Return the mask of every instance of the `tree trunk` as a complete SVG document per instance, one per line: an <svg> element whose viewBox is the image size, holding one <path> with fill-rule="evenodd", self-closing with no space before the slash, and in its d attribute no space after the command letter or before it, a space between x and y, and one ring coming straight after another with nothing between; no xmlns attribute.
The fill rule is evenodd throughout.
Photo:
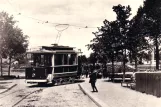
<svg viewBox="0 0 161 107"><path fill-rule="evenodd" d="M112 53L112 78L111 78L113 82L114 80L114 74L115 70L114 65L114 53Z"/></svg>
<svg viewBox="0 0 161 107"><path fill-rule="evenodd" d="M129 57L130 62L131 64L133 60L132 59L132 52L130 50Z"/></svg>
<svg viewBox="0 0 161 107"><path fill-rule="evenodd" d="M123 82L125 82L125 67L126 61L125 63L126 59L126 49L125 49L124 53L123 57L124 55L123 62Z"/></svg>
<svg viewBox="0 0 161 107"><path fill-rule="evenodd" d="M138 69L137 66L137 58L136 51L134 55L135 55L135 71L136 73Z"/></svg>
<svg viewBox="0 0 161 107"><path fill-rule="evenodd" d="M112 57L112 79L111 77L112 81L114 81L114 61Z"/></svg>
<svg viewBox="0 0 161 107"><path fill-rule="evenodd" d="M159 70L159 49L157 37L156 36L155 42L156 52L155 50L156 54L155 58L156 60L156 70Z"/></svg>
<svg viewBox="0 0 161 107"><path fill-rule="evenodd" d="M3 76L3 72L2 65L2 57L0 57L1 62L0 60L1 64L0 67L1 65L1 76Z"/></svg>
<svg viewBox="0 0 161 107"><path fill-rule="evenodd" d="M10 76L10 72L11 66L11 57L9 57L9 67L8 72L8 76Z"/></svg>

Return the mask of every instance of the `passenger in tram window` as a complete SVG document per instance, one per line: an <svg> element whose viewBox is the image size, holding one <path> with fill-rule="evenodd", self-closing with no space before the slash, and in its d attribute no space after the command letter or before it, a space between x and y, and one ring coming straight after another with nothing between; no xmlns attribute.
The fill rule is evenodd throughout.
<svg viewBox="0 0 161 107"><path fill-rule="evenodd" d="M39 65L38 61L37 63L36 61L36 67L40 66Z"/></svg>

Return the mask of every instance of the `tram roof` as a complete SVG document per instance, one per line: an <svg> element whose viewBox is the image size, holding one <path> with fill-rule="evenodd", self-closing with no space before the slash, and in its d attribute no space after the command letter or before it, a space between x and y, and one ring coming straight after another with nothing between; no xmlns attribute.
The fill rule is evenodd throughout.
<svg viewBox="0 0 161 107"><path fill-rule="evenodd" d="M75 47L64 46L55 45L51 46L42 46L42 49L49 50L73 50L74 48Z"/></svg>
<svg viewBox="0 0 161 107"><path fill-rule="evenodd" d="M44 54L42 53L46 54L50 54L63 53L61 54L66 53L78 53L76 51L72 50L53 50L55 51L51 50L36 50L34 51L28 51L27 53L40 54Z"/></svg>

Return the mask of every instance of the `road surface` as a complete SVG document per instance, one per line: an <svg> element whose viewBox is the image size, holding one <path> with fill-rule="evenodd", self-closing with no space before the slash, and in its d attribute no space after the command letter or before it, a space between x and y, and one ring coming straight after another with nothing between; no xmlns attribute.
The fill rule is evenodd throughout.
<svg viewBox="0 0 161 107"><path fill-rule="evenodd" d="M39 86L35 84L26 84L24 79L19 79L15 80L7 80L16 84L18 84L15 87L8 91L4 93L0 94L0 107L97 107L87 96L82 93L78 86L78 83L70 84L55 86L50 85L44 86Z"/></svg>

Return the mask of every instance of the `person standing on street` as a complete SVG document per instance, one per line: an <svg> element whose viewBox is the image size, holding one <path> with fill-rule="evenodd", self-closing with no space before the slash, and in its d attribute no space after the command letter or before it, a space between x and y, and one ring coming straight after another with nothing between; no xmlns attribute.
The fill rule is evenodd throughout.
<svg viewBox="0 0 161 107"><path fill-rule="evenodd" d="M85 67L85 72L86 78L88 78L89 68L88 69L88 64L86 64Z"/></svg>
<svg viewBox="0 0 161 107"><path fill-rule="evenodd" d="M90 78L89 84L90 82L93 90L92 92L98 92L97 88L95 84L96 84L97 76L97 70L96 69L91 73Z"/></svg>

